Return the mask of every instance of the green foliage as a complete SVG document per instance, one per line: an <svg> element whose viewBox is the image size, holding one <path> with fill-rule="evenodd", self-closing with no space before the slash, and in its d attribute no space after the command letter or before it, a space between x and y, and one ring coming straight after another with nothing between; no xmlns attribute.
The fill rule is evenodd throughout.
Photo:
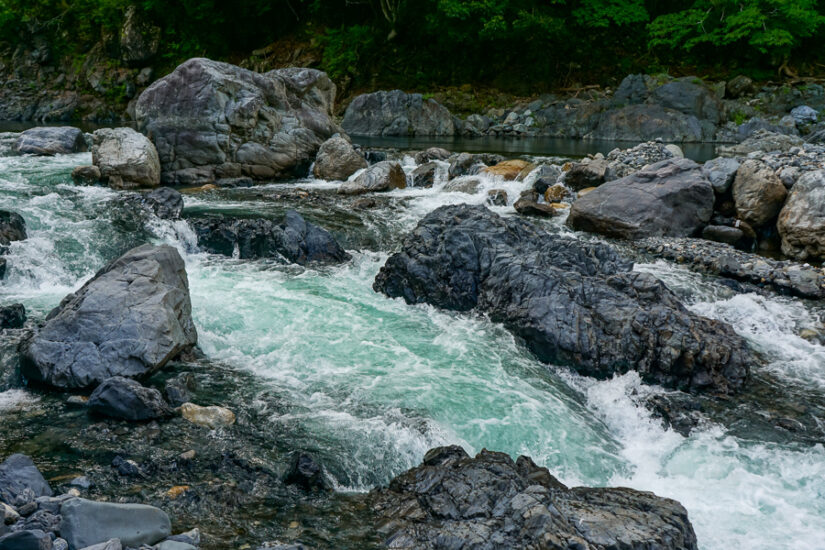
<svg viewBox="0 0 825 550"><path fill-rule="evenodd" d="M337 29L329 29L323 39L324 49L322 62L325 69L333 79L340 79L347 76L353 77L358 75L362 57L365 53L373 50L375 41L375 33L371 27L363 25L348 26Z"/></svg>

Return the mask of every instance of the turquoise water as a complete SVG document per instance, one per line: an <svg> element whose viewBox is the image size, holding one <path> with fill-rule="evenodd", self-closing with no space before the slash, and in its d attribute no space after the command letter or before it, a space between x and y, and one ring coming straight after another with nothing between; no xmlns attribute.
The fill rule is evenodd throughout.
<svg viewBox="0 0 825 550"><path fill-rule="evenodd" d="M663 390L642 384L633 373L600 383L536 362L508 332L479 315L442 312L427 306L410 306L375 293L370 285L390 250L351 250L354 260L342 266L313 269L216 257L198 252L187 224L150 220L148 230L117 207L121 196L104 188L74 187L68 175L74 166L90 162L87 154L46 159L0 157L0 208L16 210L26 218L31 238L11 247L7 280L0 284L0 303L20 301L36 316L42 316L119 252L147 238L177 246L186 260L201 347L209 357L255 375L262 388L276 388L287 402L259 429L303 435L323 453L339 490L363 491L420 462L427 448L455 442L474 452L485 448L531 456L568 484L625 485L677 499L687 508L703 549L825 548L825 448L739 439L718 425L705 426L687 438L663 428L638 404L640 397ZM730 295L721 286L663 262L637 267L656 274L685 296L695 311L732 322L768 359L766 370L790 383L825 390L825 349L796 336L801 329L822 323L816 306L793 299ZM393 191L394 208L365 214L364 230L401 234L432 209L444 203L483 202L486 190L504 184L486 180L477 194L443 193L438 189ZM272 208L266 201L219 193L186 196L187 209L212 210ZM0 394L0 422L36 396L17 390ZM258 194L276 193L285 186L257 187ZM510 184L513 198L524 184Z"/></svg>

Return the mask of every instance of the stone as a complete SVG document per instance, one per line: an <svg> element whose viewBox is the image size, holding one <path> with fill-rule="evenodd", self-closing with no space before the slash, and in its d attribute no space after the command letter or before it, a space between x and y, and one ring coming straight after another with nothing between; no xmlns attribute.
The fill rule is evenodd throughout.
<svg viewBox="0 0 825 550"><path fill-rule="evenodd" d="M490 176L494 176L499 177L506 181L511 181L516 180L521 172L529 168L532 170L536 166L527 161L519 159L514 159L512 160L506 160L485 168L480 173Z"/></svg>
<svg viewBox="0 0 825 550"><path fill-rule="evenodd" d="M717 125L721 119L722 104L712 91L707 88L695 77L685 77L664 84L653 91L648 101L658 104L667 109L671 109L694 117L700 120L706 120Z"/></svg>
<svg viewBox="0 0 825 550"><path fill-rule="evenodd" d="M426 99L419 93L408 94L400 90L380 91L360 95L354 98L347 108L342 123L343 130L352 135L375 136L451 136L455 134L455 127L452 116L446 108L432 99Z"/></svg>
<svg viewBox="0 0 825 550"><path fill-rule="evenodd" d="M604 175L604 181L610 181L631 175L654 163L671 158L683 158L682 154L676 155L670 150L668 145L660 142L646 142L627 149L615 149L609 152L606 158L607 164Z"/></svg>
<svg viewBox="0 0 825 550"><path fill-rule="evenodd" d="M87 144L83 133L79 128L68 127L35 127L21 133L15 142L14 149L18 154L26 154L42 156L52 156L58 154L73 154L87 151Z"/></svg>
<svg viewBox="0 0 825 550"><path fill-rule="evenodd" d="M25 307L21 304L13 304L8 306L0 306L0 329L15 329L23 327L26 321L26 316Z"/></svg>
<svg viewBox="0 0 825 550"><path fill-rule="evenodd" d="M160 369L170 360L197 343L197 333L191 315L191 304L184 262L177 250L170 246L143 245L131 250L102 269L77 292L69 295L47 316L45 324L33 337L24 351L23 374L31 379L64 389L96 386L111 376L142 377Z"/></svg>
<svg viewBox="0 0 825 550"><path fill-rule="evenodd" d="M428 188L433 186L440 169L440 165L436 162L430 161L419 166L411 173L411 187Z"/></svg>
<svg viewBox="0 0 825 550"><path fill-rule="evenodd" d="M323 469L312 456L306 453L297 452L292 455L290 461L290 465L284 477L284 483L291 485L295 485L307 491L320 490L329 490L330 486L326 479Z"/></svg>
<svg viewBox="0 0 825 550"><path fill-rule="evenodd" d="M92 165L86 166L79 166L73 169L71 176L75 184L82 185L94 185L99 183L102 177L100 169L96 166Z"/></svg>
<svg viewBox="0 0 825 550"><path fill-rule="evenodd" d="M608 166L608 161L605 159L586 159L585 161L573 163L570 168L564 175L564 184L572 190L577 191L586 188L600 186L605 180L605 172Z"/></svg>
<svg viewBox="0 0 825 550"><path fill-rule="evenodd" d="M93 135L92 158L92 163L100 169L101 179L114 189L133 189L141 187L157 187L160 183L160 163L157 150L150 140L145 136L130 128L103 128L95 131Z"/></svg>
<svg viewBox="0 0 825 550"><path fill-rule="evenodd" d="M124 546L137 547L143 544L152 545L171 535L171 525L168 515L160 509L150 506L138 504L122 504L92 501L80 498L71 498L61 505L61 517L60 534L68 543L72 550L84 548L96 544L104 543L112 539L119 539Z"/></svg>
<svg viewBox="0 0 825 550"><path fill-rule="evenodd" d="M790 114L797 126L806 126L811 124L815 124L818 120L819 113L814 109L805 105L804 105L793 108L790 113Z"/></svg>
<svg viewBox="0 0 825 550"><path fill-rule="evenodd" d="M546 188L543 194L545 201L549 203L554 202L559 202L565 199L569 194L568 188L561 184L556 184Z"/></svg>
<svg viewBox="0 0 825 550"><path fill-rule="evenodd" d="M169 187L161 187L143 195L141 202L146 206L158 217L162 219L176 220L180 219L184 206L184 202L182 194L176 190Z"/></svg>
<svg viewBox="0 0 825 550"><path fill-rule="evenodd" d="M184 403L180 408L181 414L183 418L192 423L212 430L233 425L236 419L235 414L231 411L225 408L217 406L210 406L204 407L196 405L192 403Z"/></svg>
<svg viewBox="0 0 825 550"><path fill-rule="evenodd" d="M122 550L122 545L120 540L115 538L101 543L88 546L81 550Z"/></svg>
<svg viewBox="0 0 825 550"><path fill-rule="evenodd" d="M89 398L87 406L91 412L114 418L132 421L141 421L162 418L171 414L171 410L158 390L145 387L133 380L121 377L113 377L106 380L96 388Z"/></svg>
<svg viewBox="0 0 825 550"><path fill-rule="evenodd" d="M807 173L800 177L792 189L779 215L777 228L782 240L782 252L790 257L802 260L814 259L818 260L825 258L825 170L820 170Z"/></svg>
<svg viewBox="0 0 825 550"><path fill-rule="evenodd" d="M737 171L732 188L733 197L738 217L755 227L761 227L773 221L781 210L787 196L787 189L773 171L765 164L760 161L751 159L744 162Z"/></svg>
<svg viewBox="0 0 825 550"><path fill-rule="evenodd" d="M17 213L5 210L0 210L0 246L8 246L11 242L25 240L27 236L26 224L23 218Z"/></svg>
<svg viewBox="0 0 825 550"><path fill-rule="evenodd" d="M0 539L0 550L52 550L52 541L49 535L41 530L23 530L4 535Z"/></svg>
<svg viewBox="0 0 825 550"><path fill-rule="evenodd" d="M735 392L747 382L750 366L757 360L744 339L725 323L691 313L663 283L649 274L632 271L632 264L606 245L575 240L546 232L518 217L502 218L482 206L459 205L440 207L426 216L402 242L401 250L389 258L376 277L372 288L391 297L400 297L410 304L426 303L449 310L466 311L474 309L509 328L542 362L570 366L582 375L604 378L635 369L646 382L690 391Z"/></svg>
<svg viewBox="0 0 825 550"><path fill-rule="evenodd" d="M417 152L414 158L415 162L420 165L435 160L445 161L450 157L450 153L448 150L438 147L431 147L423 151Z"/></svg>
<svg viewBox="0 0 825 550"><path fill-rule="evenodd" d="M178 541L167 540L162 542L155 546L155 550L196 550L199 548L189 543Z"/></svg>
<svg viewBox="0 0 825 550"><path fill-rule="evenodd" d="M135 108L135 116L139 129L149 137L157 148L164 184L183 185L211 183L218 179L245 176L260 181L306 174L309 165L323 142L340 130L331 118L336 87L325 73L314 69L296 68L280 69L261 74L229 64L195 57L184 62L168 75L156 81L139 96Z"/></svg>
<svg viewBox="0 0 825 550"><path fill-rule="evenodd" d="M489 165L494 165L505 160L501 155L489 154L479 154L461 153L451 160L448 172L448 179L452 179L466 175L476 175L485 167Z"/></svg>
<svg viewBox="0 0 825 550"><path fill-rule="evenodd" d="M57 537L53 542L52 545L52 550L69 550L68 542L65 539Z"/></svg>
<svg viewBox="0 0 825 550"><path fill-rule="evenodd" d="M594 129L585 135L589 138L640 142L658 139L668 142L701 142L712 138L714 129L713 124L707 121L707 127L694 116L653 104L638 104L607 110L597 116L597 122Z"/></svg>
<svg viewBox="0 0 825 550"><path fill-rule="evenodd" d="M571 208L567 223L571 228L626 239L634 239L652 236L690 236L696 233L709 221L713 211L714 195L712 186L704 176L699 165L688 159L669 159L652 165L641 171L621 179L606 183L578 199Z"/></svg>
<svg viewBox="0 0 825 550"><path fill-rule="evenodd" d="M520 198L513 204L514 208L519 214L540 217L551 217L555 216L557 212L555 208L551 205L537 202L528 198Z"/></svg>
<svg viewBox="0 0 825 550"><path fill-rule="evenodd" d="M21 454L13 454L0 464L0 501L8 502L13 504L26 490L30 490L35 498L42 496L52 496L52 490L30 458Z"/></svg>
<svg viewBox="0 0 825 550"><path fill-rule="evenodd" d="M749 77L742 75L738 75L726 83L725 93L728 98L736 99L754 92L754 83Z"/></svg>
<svg viewBox="0 0 825 550"><path fill-rule="evenodd" d="M735 227L715 225L707 225L702 232L702 238L713 241L728 244L732 246L736 246L743 241L746 240L745 233L740 229Z"/></svg>
<svg viewBox="0 0 825 550"><path fill-rule="evenodd" d="M125 9L124 21L120 31L120 51L122 60L129 66L141 66L152 60L158 52L161 38L161 29L150 22L136 6L130 5Z"/></svg>
<svg viewBox="0 0 825 550"><path fill-rule="evenodd" d="M783 152L789 151L791 148L801 146L804 142L801 138L797 137L764 130L757 130L750 137L738 144L729 146L721 146L717 147L717 153L721 156L731 157L744 156L758 152L766 153L778 151Z"/></svg>
<svg viewBox="0 0 825 550"><path fill-rule="evenodd" d="M236 250L240 259L273 258L280 258L289 262L305 265L311 263L341 263L351 258L328 231L307 221L295 211L288 210L280 223L272 220L260 219L197 218L188 220L198 238L199 246L209 252L232 257Z"/></svg>
<svg viewBox="0 0 825 550"><path fill-rule="evenodd" d="M461 177L448 181L442 189L443 192L457 192L469 194L473 194L477 193L482 184L481 180L479 178Z"/></svg>
<svg viewBox="0 0 825 550"><path fill-rule="evenodd" d="M515 462L507 454L483 450L471 459L460 446L433 448L426 454L421 465L395 477L386 488L376 489L369 494L368 501L377 519L377 530L388 548L521 549L614 549L695 550L699 547L685 508L676 501L656 496L652 493L623 488L568 488L528 457L522 456Z"/></svg>
<svg viewBox="0 0 825 550"><path fill-rule="evenodd" d="M348 195L364 194L370 192L379 192L388 191L394 189L402 189L406 187L406 176L400 164L394 161L384 161L370 166L354 180L343 183L339 188L338 193Z"/></svg>
<svg viewBox="0 0 825 550"><path fill-rule="evenodd" d="M493 189L488 191L488 202L495 206L506 206L508 202L508 196L506 191L501 189Z"/></svg>
<svg viewBox="0 0 825 550"><path fill-rule="evenodd" d="M316 178L331 181L345 181L358 170L368 166L366 159L358 153L348 140L339 135L334 136L323 143L320 147L316 157L313 169L313 173Z"/></svg>
<svg viewBox="0 0 825 550"><path fill-rule="evenodd" d="M193 373L182 373L177 376L167 381L164 389L167 401L174 407L179 406L186 402L191 400L193 392L198 388Z"/></svg>
<svg viewBox="0 0 825 550"><path fill-rule="evenodd" d="M621 82L613 96L612 105L619 107L636 104L644 103L650 95L650 90L653 80L650 76L641 74L633 74L625 77Z"/></svg>
<svg viewBox="0 0 825 550"><path fill-rule="evenodd" d="M726 193L733 181L740 166L740 162L734 158L717 157L704 163L703 168L703 172L705 176L711 184L715 193L720 195Z"/></svg>
<svg viewBox="0 0 825 550"><path fill-rule="evenodd" d="M201 542L201 536L200 532L198 528L195 528L189 531L168 537L165 542L172 541L176 542L180 542L188 544L195 546L199 546Z"/></svg>

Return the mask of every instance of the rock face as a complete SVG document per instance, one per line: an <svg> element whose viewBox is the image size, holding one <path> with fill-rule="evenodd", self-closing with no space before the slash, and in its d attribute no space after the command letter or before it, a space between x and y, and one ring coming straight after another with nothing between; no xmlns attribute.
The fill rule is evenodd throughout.
<svg viewBox="0 0 825 550"><path fill-rule="evenodd" d="M688 159L669 159L652 165L641 171L621 179L603 184L579 199L573 204L567 223L571 228L622 238L633 239L654 236L670 236L679 237L690 236L700 230L711 218L714 201L713 188L703 174L701 166Z"/></svg>
<svg viewBox="0 0 825 550"><path fill-rule="evenodd" d="M446 108L431 99L424 99L420 93L408 94L400 90L382 91L357 96L347 108L342 125L346 132L353 135L378 136L449 136L454 134L455 128L452 116Z"/></svg>
<svg viewBox="0 0 825 550"><path fill-rule="evenodd" d="M736 174L732 189L737 215L741 219L756 227L763 226L775 219L782 207L787 196L787 191L783 183L767 165L757 160L747 160L741 165Z"/></svg>
<svg viewBox="0 0 825 550"><path fill-rule="evenodd" d="M160 183L160 164L157 151L152 143L143 135L130 128L99 129L93 133L92 163L100 169L101 180L107 182L110 187L117 189L132 189L142 187L157 187Z"/></svg>
<svg viewBox="0 0 825 550"><path fill-rule="evenodd" d="M672 109L688 115L691 115L701 120L707 120L715 124L720 122L722 107L721 101L706 87L699 82L695 82L689 77L685 79L679 79L665 84L655 89L652 93L650 99L665 108Z"/></svg>
<svg viewBox="0 0 825 550"><path fill-rule="evenodd" d="M645 141L658 138L668 142L696 142L711 138L710 133L695 116L685 114L681 112L656 105L640 104L607 111L601 115L595 128L589 136L598 139L607 139L633 141Z"/></svg>
<svg viewBox="0 0 825 550"><path fill-rule="evenodd" d="M560 550L573 548L590 550L611 548L657 550L694 550L698 548L695 534L684 507L676 501L659 497L652 493L623 488L568 488L553 477L546 468L537 467L530 458L521 455L515 463L507 454L484 450L471 459L460 446L434 448L426 454L422 464L394 478L388 488L374 491L370 494L371 505L378 518L378 529L389 548L443 549L448 548L475 550L498 548L519 549L537 548Z"/></svg>
<svg viewBox="0 0 825 550"><path fill-rule="evenodd" d="M187 277L183 260L175 249L169 246L142 245L128 252L101 270L75 294L70 294L48 316L45 324L32 339L24 355L24 376L61 388L78 388L94 386L113 376L138 377L146 375L162 367L171 359L197 342L197 333L191 317L191 306Z"/></svg>
<svg viewBox="0 0 825 550"><path fill-rule="evenodd" d="M801 260L812 259L820 259L825 257L825 170L805 173L795 184L779 215L777 227L782 240L782 250L784 254Z"/></svg>
<svg viewBox="0 0 825 550"><path fill-rule="evenodd" d="M0 246L8 246L11 242L16 241L25 240L27 237L26 225L24 219L17 213L4 210L0 210Z"/></svg>
<svg viewBox="0 0 825 550"><path fill-rule="evenodd" d="M140 504L119 504L104 502L97 502L79 498L67 500L60 508L61 522L59 531L62 538L66 540L72 550L81 549L92 545L106 542L112 539L119 539L124 546L138 547L144 544L149 545L159 542L171 534L171 525L168 515L160 509Z"/></svg>
<svg viewBox="0 0 825 550"><path fill-rule="evenodd" d="M35 497L52 496L52 490L30 458L21 454L15 454L8 457L0 466L0 501L12 503L27 489L31 489Z"/></svg>
<svg viewBox="0 0 825 550"><path fill-rule="evenodd" d="M331 118L336 87L325 73L311 69L289 68L261 74L232 65L200 58L185 61L170 74L154 83L139 96L135 112L139 128L154 142L160 158L163 184L209 183L217 179L245 176L258 180L286 177L307 168L321 144L339 130Z"/></svg>
<svg viewBox="0 0 825 550"><path fill-rule="evenodd" d="M322 144L316 157L313 172L316 178L333 181L345 181L359 169L366 168L368 164L365 158L355 150L351 143L341 136L334 136Z"/></svg>
<svg viewBox="0 0 825 550"><path fill-rule="evenodd" d="M73 127L36 127L25 131L20 134L14 146L14 150L19 154L27 154L45 156L50 156L58 154L67 154L78 153L87 151L87 145L82 131Z"/></svg>
<svg viewBox="0 0 825 550"><path fill-rule="evenodd" d="M477 308L521 337L541 361L569 365L582 374L602 378L636 369L647 382L688 390L735 391L745 383L754 355L729 325L690 313L664 284L648 274L632 272L632 263L618 256L610 246L573 241L542 232L529 223L516 219L503 219L483 207L462 205L439 208L425 217L403 242L401 251L390 257L375 279L374 289L393 297L402 297L409 303L426 303L460 312Z"/></svg>
<svg viewBox="0 0 825 550"><path fill-rule="evenodd" d="M140 421L160 418L170 415L171 411L158 390L145 387L133 380L121 377L112 377L100 384L91 395L87 403L89 410L102 415L125 420Z"/></svg>
<svg viewBox="0 0 825 550"><path fill-rule="evenodd" d="M197 235L200 246L210 252L231 257L237 249L240 259L271 258L283 258L290 262L301 264L314 263L338 263L348 260L349 256L329 232L311 223L307 222L296 211L288 211L281 223L265 219L247 219L229 220L220 218L193 219L189 220Z"/></svg>
<svg viewBox="0 0 825 550"><path fill-rule="evenodd" d="M370 192L378 192L404 188L406 187L406 176L399 163L392 161L383 161L369 167L354 180L346 182L340 186L338 193L349 195L362 194Z"/></svg>

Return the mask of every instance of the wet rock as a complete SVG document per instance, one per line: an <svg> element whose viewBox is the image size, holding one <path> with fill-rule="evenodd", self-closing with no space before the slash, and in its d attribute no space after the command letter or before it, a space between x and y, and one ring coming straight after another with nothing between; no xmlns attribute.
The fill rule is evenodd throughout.
<svg viewBox="0 0 825 550"><path fill-rule="evenodd" d="M506 191L501 189L494 189L488 191L488 202L495 206L506 206L508 201L508 196Z"/></svg>
<svg viewBox="0 0 825 550"><path fill-rule="evenodd" d="M101 179L114 189L132 189L142 187L157 187L160 183L160 163L157 150L147 137L130 128L106 128L95 131L93 135L92 158L92 163L100 169Z"/></svg>
<svg viewBox="0 0 825 550"><path fill-rule="evenodd" d="M435 160L447 160L451 154L448 150L437 147L431 147L423 151L417 152L414 158L416 163L420 165Z"/></svg>
<svg viewBox="0 0 825 550"><path fill-rule="evenodd" d="M307 491L320 490L326 490L330 489L329 485L326 479L323 469L310 454L300 453L294 453L290 461L290 465L284 478L284 483L291 485L295 485Z"/></svg>
<svg viewBox="0 0 825 550"><path fill-rule="evenodd" d="M26 316L25 307L21 304L13 304L8 306L0 306L0 329L10 329L22 328L26 321Z"/></svg>
<svg viewBox="0 0 825 550"><path fill-rule="evenodd" d="M11 533L0 537L0 550L52 550L52 541L50 536L42 530L26 530Z"/></svg>
<svg viewBox="0 0 825 550"><path fill-rule="evenodd" d="M422 464L396 477L386 488L373 491L369 496L372 509L376 513L379 532L390 548L549 548L553 549L588 548L636 548L693 550L699 547L686 510L678 502L649 493L622 488L568 488L556 480L546 469L535 466L529 458L521 456L517 464L506 454L483 450L472 459L458 446L431 449L426 455Z"/></svg>
<svg viewBox="0 0 825 550"><path fill-rule="evenodd" d="M269 258L282 258L287 261L303 265L310 263L338 263L348 260L349 256L328 231L304 220L297 212L289 210L280 223L266 219L236 219L214 218L190 219L189 221L198 237L199 246L212 253L233 256L236 250L241 259Z"/></svg>
<svg viewBox="0 0 825 550"><path fill-rule="evenodd" d="M347 133L354 135L377 136L451 136L456 132L452 116L446 108L432 99L426 99L419 93L407 94L400 90L392 91L380 91L357 96L348 106L343 119L342 126Z"/></svg>
<svg viewBox="0 0 825 550"><path fill-rule="evenodd" d="M777 151L784 152L789 150L793 147L797 147L803 144L803 140L798 137L781 134L764 130L757 130L748 138L739 144L728 146L721 146L717 147L717 153L721 156L729 157L744 156L760 151L764 153Z"/></svg>
<svg viewBox="0 0 825 550"><path fill-rule="evenodd" d="M740 162L733 158L717 157L706 162L703 166L703 173L710 182L716 194L724 194L730 187L734 180L736 173L740 166Z"/></svg>
<svg viewBox="0 0 825 550"><path fill-rule="evenodd" d="M261 74L232 65L196 57L181 64L170 74L156 81L139 96L134 110L139 129L149 136L157 148L162 170L162 181L166 184L203 184L222 178L244 176L259 180L287 177L300 170L304 172L324 141L340 130L331 119L336 87L324 73L313 69L293 68L281 69Z"/></svg>
<svg viewBox="0 0 825 550"><path fill-rule="evenodd" d="M73 127L36 127L25 131L20 134L14 146L14 150L19 154L27 154L43 156L52 156L58 154L73 154L87 151L87 145L82 131Z"/></svg>
<svg viewBox="0 0 825 550"><path fill-rule="evenodd" d="M552 217L557 214L556 209L549 204L539 203L528 198L520 198L513 205L516 212L523 215L541 217Z"/></svg>
<svg viewBox="0 0 825 550"><path fill-rule="evenodd" d="M165 392L166 398L171 405L175 407L179 406L186 402L191 401L192 394L198 388L193 373L181 373L181 374L167 381L165 387Z"/></svg>
<svg viewBox="0 0 825 550"><path fill-rule="evenodd" d="M341 194L350 195L387 191L394 189L402 189L406 187L406 176L400 164L393 161L385 161L370 166L354 180L343 183L337 191Z"/></svg>
<svg viewBox="0 0 825 550"><path fill-rule="evenodd" d="M491 176L495 176L500 177L506 181L516 180L521 173L526 169L531 169L535 166L527 161L518 159L513 159L500 162L492 166L487 167L480 171L482 173Z"/></svg>
<svg viewBox="0 0 825 550"><path fill-rule="evenodd" d="M42 496L52 496L52 490L30 458L21 454L13 454L0 464L0 500L12 504L28 490L32 493L34 498Z"/></svg>
<svg viewBox="0 0 825 550"><path fill-rule="evenodd" d="M191 305L185 265L177 250L170 246L144 245L131 250L102 269L76 293L68 295L47 317L46 323L34 336L25 351L24 375L31 379L64 389L94 386L113 376L135 377L144 376L161 368L171 359L197 343L197 333L191 317Z"/></svg>
<svg viewBox="0 0 825 550"><path fill-rule="evenodd" d="M428 162L417 167L411 174L411 183L412 187L428 188L433 186L440 168L439 164L435 162Z"/></svg>
<svg viewBox="0 0 825 550"><path fill-rule="evenodd" d="M158 390L145 387L133 380L121 377L113 377L106 380L97 387L89 398L87 405L90 411L102 415L114 418L133 421L141 421L165 417L171 414L171 410L164 400Z"/></svg>
<svg viewBox="0 0 825 550"><path fill-rule="evenodd" d="M796 182L780 212L777 224L777 228L782 239L782 250L785 255L801 260L825 258L825 170L806 173Z"/></svg>
<svg viewBox="0 0 825 550"><path fill-rule="evenodd" d="M339 135L329 139L321 145L315 159L313 173L316 178L332 181L345 181L358 170L368 166L366 159L358 153L349 141Z"/></svg>
<svg viewBox="0 0 825 550"><path fill-rule="evenodd" d="M460 205L439 208L424 218L413 232L404 239L401 251L390 257L374 281L375 290L411 303L427 303L446 309L464 311L476 308L519 335L542 362L569 365L581 374L602 378L633 369L649 382L688 390L735 391L745 383L754 357L744 341L729 325L690 313L665 285L650 275L631 271L632 265L608 246L575 241L546 233L518 218L503 219L481 206Z"/></svg>
<svg viewBox="0 0 825 550"><path fill-rule="evenodd" d="M80 185L94 185L100 182L102 176L99 167L92 165L87 166L79 166L73 169L71 176L75 184Z"/></svg>
<svg viewBox="0 0 825 550"><path fill-rule="evenodd" d="M116 469L117 473L121 476L128 477L142 477L144 474L142 469L138 463L130 459L126 459L119 455L112 460L111 466Z"/></svg>
<svg viewBox="0 0 825 550"><path fill-rule="evenodd" d="M759 161L750 159L744 162L737 171L732 188L733 197L736 207L737 216L755 227L763 226L774 220L781 209L787 196L787 190L783 183L767 165Z"/></svg>
<svg viewBox="0 0 825 550"><path fill-rule="evenodd" d="M8 246L11 242L25 240L27 237L26 225L24 219L17 213L5 210L0 210L0 247L4 246Z"/></svg>
<svg viewBox="0 0 825 550"><path fill-rule="evenodd" d="M138 547L143 544L153 545L171 535L171 525L168 515L158 508L139 504L120 504L105 502L97 502L79 498L67 500L61 507L61 517L60 534L69 544L71 549L79 549L96 544L104 543L112 539L118 539L126 546Z"/></svg>
<svg viewBox="0 0 825 550"><path fill-rule="evenodd" d="M548 202L557 202L562 201L570 195L570 190L562 184L558 183L546 188L542 191L538 191L544 196L544 200ZM534 185L532 189L536 189Z"/></svg>
<svg viewBox="0 0 825 550"><path fill-rule="evenodd" d="M169 187L161 187L148 193L142 197L142 203L150 208L159 218L164 219L175 220L180 219L184 206L184 202L182 194L176 190Z"/></svg>
<svg viewBox="0 0 825 550"><path fill-rule="evenodd" d="M749 77L742 75L738 75L726 83L726 97L735 99L754 92L754 83Z"/></svg>
<svg viewBox="0 0 825 550"><path fill-rule="evenodd" d="M607 160L602 158L596 158L594 159L586 159L580 162L573 163L569 170L564 174L564 184L575 191L591 187L596 187L605 182L605 175L608 165Z"/></svg>
<svg viewBox="0 0 825 550"><path fill-rule="evenodd" d="M124 21L120 31L120 49L121 57L127 65L140 66L152 60L157 53L160 45L161 29L153 24L133 5L126 7Z"/></svg>
<svg viewBox="0 0 825 550"><path fill-rule="evenodd" d="M652 165L641 171L621 179L603 184L579 199L572 206L567 223L572 228L621 238L632 239L653 236L689 236L697 232L711 219L714 201L713 189L703 174L700 166L689 159L670 159Z"/></svg>
<svg viewBox="0 0 825 550"><path fill-rule="evenodd" d="M451 160L448 172L448 178L451 179L466 175L474 175L480 172L484 167L496 164L504 160L502 156L491 154L479 154L461 153Z"/></svg>
<svg viewBox="0 0 825 550"><path fill-rule="evenodd" d="M457 192L469 194L475 194L480 188L482 183L480 179L468 177L461 177L449 181L442 189L443 192Z"/></svg>
<svg viewBox="0 0 825 550"><path fill-rule="evenodd" d="M188 421L194 424L211 429L216 429L233 425L236 419L235 414L231 411L225 408L217 406L210 406L204 407L196 405L192 403L184 403L180 408L181 415Z"/></svg>

